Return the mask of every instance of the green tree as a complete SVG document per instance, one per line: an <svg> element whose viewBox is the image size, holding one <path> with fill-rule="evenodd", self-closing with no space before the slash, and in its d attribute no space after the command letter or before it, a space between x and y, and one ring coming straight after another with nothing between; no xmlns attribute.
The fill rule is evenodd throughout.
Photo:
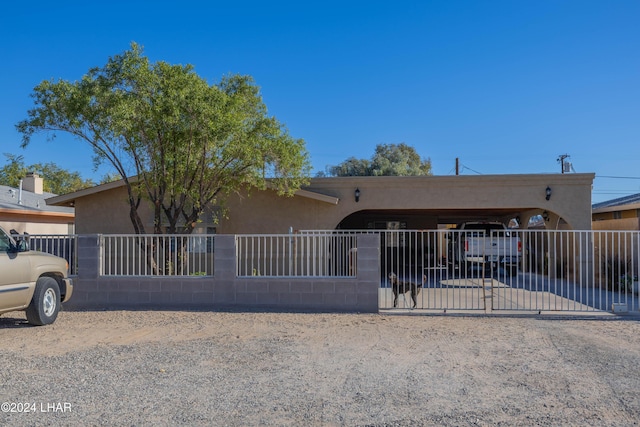
<svg viewBox="0 0 640 427"><path fill-rule="evenodd" d="M338 165L332 166L327 167L326 176L365 176L370 175L371 165L371 161L364 159L358 159L354 157L351 157L346 160Z"/></svg>
<svg viewBox="0 0 640 427"><path fill-rule="evenodd" d="M119 174L113 173L105 173L107 174L103 175L101 179L99 184L105 184L111 182L117 181L122 179L122 178Z"/></svg>
<svg viewBox="0 0 640 427"><path fill-rule="evenodd" d="M4 153L8 163L0 169L0 184L18 188L21 179L25 177L28 172L35 172L44 179L43 187L44 191L55 194L64 194L69 193L96 185L91 179L84 180L78 172L66 170L51 162L47 163L36 163L26 167L23 156Z"/></svg>
<svg viewBox="0 0 640 427"><path fill-rule="evenodd" d="M81 176L78 172L72 172L62 169L54 163L50 162L48 163L36 163L28 168L37 173L43 178L44 182L43 186L44 190L56 194L64 194L73 192L96 185L91 179L83 180Z"/></svg>
<svg viewBox="0 0 640 427"><path fill-rule="evenodd" d="M292 138L277 119L268 115L258 88L249 76L227 75L218 84L210 85L195 73L191 65L172 65L165 62L151 63L138 44L132 43L130 50L110 58L104 67L91 69L79 82L45 80L35 88L32 95L36 106L28 112L28 118L17 124L17 128L23 135L23 145L27 145L35 132L67 132L90 144L94 150L96 163L109 162L124 182L128 193L129 215L136 233L146 233L145 226L137 212L143 197L151 202L155 213L154 233L190 233L208 205L222 205L227 194L245 187L266 188L267 183L281 194L291 195L307 181L310 167L304 141Z"/></svg>
<svg viewBox="0 0 640 427"><path fill-rule="evenodd" d="M0 170L0 184L12 187L18 187L20 179L24 178L28 170L24 163L24 158L23 156L4 153L4 155L7 159L7 163Z"/></svg>
<svg viewBox="0 0 640 427"><path fill-rule="evenodd" d="M375 152L371 160L359 159L352 157L335 166L327 166L325 174L319 174L322 176L409 176L432 175L431 160L421 158L414 148L404 143L398 144L380 144L376 146Z"/></svg>

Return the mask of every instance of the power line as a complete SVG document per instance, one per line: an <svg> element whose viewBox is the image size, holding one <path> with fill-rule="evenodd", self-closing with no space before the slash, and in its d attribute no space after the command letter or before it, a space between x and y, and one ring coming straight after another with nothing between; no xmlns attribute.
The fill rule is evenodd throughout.
<svg viewBox="0 0 640 427"><path fill-rule="evenodd" d="M640 177L632 177L616 176L598 175L596 173L596 179L598 178L602 178L621 179L635 179L640 180Z"/></svg>
<svg viewBox="0 0 640 427"><path fill-rule="evenodd" d="M475 170L463 164L459 161L459 158L456 158L456 162L454 168L448 172L450 175L453 170L455 170L455 174L458 175L463 171L466 169L471 171L479 175L482 175L482 173Z"/></svg>
<svg viewBox="0 0 640 427"><path fill-rule="evenodd" d="M635 194L638 192L636 191L616 190L594 190L593 189L592 194L600 194L605 195L603 194L620 195Z"/></svg>
<svg viewBox="0 0 640 427"><path fill-rule="evenodd" d="M477 174L482 175L482 173L474 170L474 169L471 168L463 164L461 165L463 170L466 169L471 171Z"/></svg>

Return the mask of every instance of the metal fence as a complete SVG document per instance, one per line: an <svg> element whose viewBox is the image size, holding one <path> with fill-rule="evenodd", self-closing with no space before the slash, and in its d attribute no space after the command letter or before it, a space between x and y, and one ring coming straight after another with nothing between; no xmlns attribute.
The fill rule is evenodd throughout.
<svg viewBox="0 0 640 427"><path fill-rule="evenodd" d="M354 277L356 273L357 251L356 239L359 233L376 233L380 239L380 308L413 308L412 287L416 292L416 308L439 311L456 310L599 311L624 310L635 311L639 310L638 279L640 271L640 231L571 231L515 230L485 232L453 230L403 230L321 231L313 230L293 234L236 236L237 277ZM108 276L197 276L214 274L214 235L104 235L100 237L101 274ZM77 274L77 235L29 235L28 240L31 249L52 253L67 258L72 274Z"/></svg>
<svg viewBox="0 0 640 427"><path fill-rule="evenodd" d="M361 232L380 234L380 260L381 272L380 307L384 309L401 308L413 308L412 289L417 290L415 308L440 311L454 310L565 311L583 311L639 310L638 279L640 260L640 232L627 231L565 231L523 230L483 231L439 230L420 231L410 230L365 230ZM326 231L331 234L340 233L351 235L359 231ZM318 231L303 231L302 234L318 234Z"/></svg>
<svg viewBox="0 0 640 427"><path fill-rule="evenodd" d="M214 272L214 235L101 235L100 242L102 263L101 270L101 275L108 276L212 276Z"/></svg>
<svg viewBox="0 0 640 427"><path fill-rule="evenodd" d="M69 265L69 274L73 275L77 274L77 235L61 235L39 234L31 234L27 235L20 235L19 238L24 238L28 242L30 250L39 251L52 254L66 259Z"/></svg>
<svg viewBox="0 0 640 427"><path fill-rule="evenodd" d="M237 265L237 276L242 277L268 276L273 277L356 277L356 258L357 252L356 235L339 234L328 232L313 234L236 235Z"/></svg>

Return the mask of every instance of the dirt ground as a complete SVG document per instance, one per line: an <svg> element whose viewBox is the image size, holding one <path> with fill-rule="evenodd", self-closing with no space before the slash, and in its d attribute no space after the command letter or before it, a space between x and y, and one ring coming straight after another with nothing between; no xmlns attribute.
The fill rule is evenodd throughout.
<svg viewBox="0 0 640 427"><path fill-rule="evenodd" d="M0 317L2 367L0 371L0 425L341 425L396 426L591 425L632 426L640 423L640 323L637 317L602 317L598 318L419 315L131 311L77 312L65 311L51 327L32 327L26 324L23 313L9 313Z"/></svg>

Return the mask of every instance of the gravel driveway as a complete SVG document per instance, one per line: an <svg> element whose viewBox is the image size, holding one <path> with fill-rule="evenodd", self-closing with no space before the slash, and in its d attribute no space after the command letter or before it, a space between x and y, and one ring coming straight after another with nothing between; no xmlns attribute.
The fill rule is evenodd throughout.
<svg viewBox="0 0 640 427"><path fill-rule="evenodd" d="M595 318L420 316L403 315L250 313L144 311L113 311L105 312L62 312L54 326L28 327L22 313L9 313L0 318L2 368L0 372L0 425L19 426L42 425L278 425L461 426L474 425L588 425L637 426L640 419L640 323L637 318L602 317Z"/></svg>

